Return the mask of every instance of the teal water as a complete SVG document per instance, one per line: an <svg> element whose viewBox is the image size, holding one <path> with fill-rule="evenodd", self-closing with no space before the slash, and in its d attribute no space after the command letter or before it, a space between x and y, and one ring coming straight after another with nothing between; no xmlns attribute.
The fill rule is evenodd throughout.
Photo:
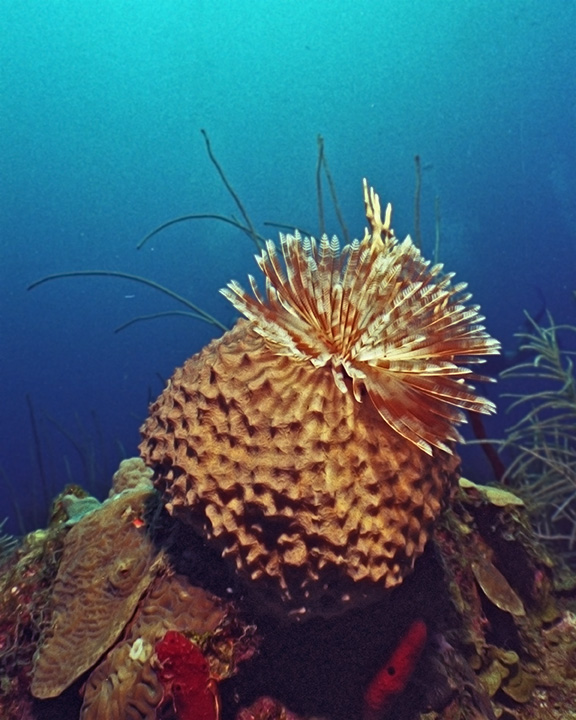
<svg viewBox="0 0 576 720"><path fill-rule="evenodd" d="M9 514L13 529L18 527L10 491L28 527L46 519L39 458L49 496L70 478L85 483L87 464L97 493L104 493L121 448L133 455L148 402L175 367L219 332L214 328L179 316L138 323L115 335L114 328L136 316L178 308L172 301L138 284L112 278L80 278L55 281L28 292L27 286L47 273L103 268L146 276L194 300L229 325L235 312L217 292L232 277L242 281L254 268L252 243L239 231L222 223L205 221L174 226L137 251L138 240L159 223L184 213L239 214L207 155L200 129L208 131L215 153L259 230L276 236L265 220L318 230L315 177L318 133L322 134L343 213L352 235L362 236L364 226L361 180L364 175L394 207L393 226L400 237L414 230L414 155L422 157L422 230L424 254L433 253L435 197L441 205L441 260L469 285L488 318L488 328L513 354L524 308L538 314L547 306L560 322L574 322L576 242L576 4L571 0L386 1L190 0L97 0L4 0L0 5L0 166L0 368L2 380L0 423L0 518ZM333 212L328 213L330 232L341 232ZM31 401L38 433L34 437L27 395Z"/></svg>

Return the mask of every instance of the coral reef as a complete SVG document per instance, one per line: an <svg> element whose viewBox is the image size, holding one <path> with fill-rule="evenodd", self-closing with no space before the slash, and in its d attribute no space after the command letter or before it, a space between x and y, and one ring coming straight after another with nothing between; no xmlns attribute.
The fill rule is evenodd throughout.
<svg viewBox="0 0 576 720"><path fill-rule="evenodd" d="M466 381L475 377L467 366L478 355L498 352L498 343L489 337L481 325L477 306L466 306L465 284L451 285L451 275L441 275L441 266L429 267L409 238L400 244L390 228L390 206L382 220L378 197L365 186L366 214L373 230L340 251L337 240L282 237L284 270L271 242L258 261L266 277L266 301L251 280L256 299L251 298L234 282L224 294L248 317L177 370L142 429L141 455L155 471L154 481L165 497L169 511L189 521L216 544L272 605L282 599L283 611L294 615L337 612L352 598L357 605L402 581L424 548L432 526L457 475L458 459L452 451L463 409L491 413L493 404L477 396Z"/></svg>
<svg viewBox="0 0 576 720"><path fill-rule="evenodd" d="M352 720L566 720L575 714L576 579L540 545L531 527L524 501L506 489L483 487L461 478L454 448L462 410L492 412L493 404L475 395L467 366L477 355L497 352L467 294L436 266L430 268L409 239L399 244L390 227L390 209L382 220L377 195L365 188L366 213L372 231L340 251L337 240L284 237L281 259L269 242L259 261L267 282L265 299L251 279L254 299L233 282L225 293L247 318L177 370L143 428L142 459L123 461L104 504L71 486L55 501L49 529L27 535L15 550L9 540L0 560L0 717L5 720L46 720L53 717L89 720ZM530 396L536 404L519 430L519 450L549 427L539 410L557 409L547 394ZM544 354L554 337L544 333L534 368L550 368L555 356ZM549 457L534 443L514 470L533 470L527 459ZM232 558L244 581L237 582L219 551ZM307 622L288 622L303 609ZM572 384L562 387L571 401ZM239 203L249 231L258 240Z"/></svg>
<svg viewBox="0 0 576 720"><path fill-rule="evenodd" d="M576 680L568 670L569 656L576 640L576 626L574 612L576 608L576 580L551 558L534 536L522 501L502 489L479 486L462 480L452 508L446 512L435 533L434 542L441 559L443 574L457 622L453 628L440 628L439 641L436 646L436 658L453 691L453 698L439 713L422 715L428 720L434 718L502 718L506 720L564 720L570 716L576 691ZM560 628L564 628L565 636L559 641Z"/></svg>
<svg viewBox="0 0 576 720"><path fill-rule="evenodd" d="M168 653L156 655L159 643L165 641L168 633L177 633L185 642L190 643L185 634L200 638L214 632L223 621L227 611L225 605L202 589L193 587L184 576L159 576L140 604L136 617L122 639L88 677L81 714L81 720L97 720L105 716L108 720L123 720L128 717L153 719L157 717L157 710L167 697L164 683L167 671L165 661ZM195 690L202 697L205 688L196 686L188 690L191 695ZM207 661L198 648L196 657L208 668ZM176 714L180 719L185 720L186 715ZM206 670L206 681L210 673Z"/></svg>
<svg viewBox="0 0 576 720"><path fill-rule="evenodd" d="M406 720L567 720L573 711L576 681L572 668L576 638L576 578L550 556L533 534L524 501L504 488L481 487L461 477L451 491L451 501L435 520L430 539L409 577L369 605L304 623L285 623L252 605L261 640L259 648L254 626L241 619L236 608L248 600L243 591L229 594L223 561L214 552L202 557L202 541L191 545L192 530L164 512L142 459L126 460L115 475L112 496L101 505L77 488L69 488L55 501L50 528L28 535L0 567L0 716L9 720L43 720L54 716L90 720L185 720L189 718L253 720L348 720L352 718ZM220 597L195 583L199 576L210 582L220 574ZM121 560L131 565L124 573Z"/></svg>
<svg viewBox="0 0 576 720"><path fill-rule="evenodd" d="M188 575L176 573L171 563L179 537L173 523L166 530L157 495L150 482L150 471L138 457L123 462L114 477L110 498L101 504L71 486L55 501L51 528L30 534L0 567L0 714L3 720L32 720L54 712L89 720L137 718L141 720L171 720L197 716L190 710L211 699L214 720L219 714L217 683L236 674L239 663L254 655L257 645L254 628L241 620L233 605L194 585ZM165 653L175 633L185 646L179 657ZM184 566L199 565L186 547L184 560L173 559ZM205 673L193 674L186 661L193 656Z"/></svg>
<svg viewBox="0 0 576 720"><path fill-rule="evenodd" d="M564 573L533 536L522 500L499 488L486 488L461 480L450 505L438 519L433 536L410 577L371 607L350 611L339 617L277 627L265 633L259 658L251 664L249 673L241 674L235 686L246 707L237 717L253 720L281 720L289 712L304 718L321 717L337 720L372 717L371 706L381 702L382 714L374 713L388 720L566 720L571 717L576 689L576 678L571 669L576 637L576 577ZM395 694L395 676L386 672L391 668L401 670L403 694ZM424 622L429 640L422 648Z"/></svg>
<svg viewBox="0 0 576 720"><path fill-rule="evenodd" d="M41 633L47 622L47 609L65 532L63 526L58 524L46 530L38 530L27 535L16 550L4 558L0 566L0 716L4 720L27 720L32 717L32 699L29 693L29 676L32 666L33 658Z"/></svg>

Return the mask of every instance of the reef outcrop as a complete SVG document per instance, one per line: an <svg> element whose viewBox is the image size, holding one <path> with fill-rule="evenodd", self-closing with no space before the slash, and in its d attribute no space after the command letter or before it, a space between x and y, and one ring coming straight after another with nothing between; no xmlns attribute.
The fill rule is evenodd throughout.
<svg viewBox="0 0 576 720"><path fill-rule="evenodd" d="M378 197L365 186L366 215L372 230L341 251L337 240L282 236L282 259L271 242L258 260L267 284L264 296L251 278L253 297L233 282L224 293L246 317L175 372L142 428L142 458L122 462L103 504L75 486L57 498L49 529L32 533L0 558L0 716L8 720L44 720L49 717L89 720L313 720L566 720L573 715L576 680L572 669L576 644L576 578L542 548L530 525L522 500L505 490L477 485L460 477L459 460L454 451L464 411L493 412L493 404L474 393L469 363L498 350L464 286L425 261L409 239L399 243L390 227L390 208L382 219Z"/></svg>
<svg viewBox="0 0 576 720"><path fill-rule="evenodd" d="M142 596L152 582L162 564L156 549L145 531L144 515L146 504L155 492L149 482L144 487L124 490L87 514L72 526L67 534L51 598L51 622L45 632L35 657L31 690L35 697L46 698L58 696L97 661L115 642L133 614ZM73 656L74 662L66 661Z"/></svg>
<svg viewBox="0 0 576 720"><path fill-rule="evenodd" d="M452 451L463 409L491 413L493 404L476 395L467 380L475 378L467 366L478 355L498 352L498 344L483 329L477 306L469 305L464 283L455 285L439 266L429 267L409 238L399 243L390 227L390 206L383 221L378 196L365 186L366 214L371 227L363 239L341 249L337 240L282 236L282 262L271 241L258 261L266 279L266 297L261 296L252 277L253 299L233 282L224 293L246 317L175 372L143 427L140 449L170 512L187 521L216 544L271 605L276 602L294 616L340 612L350 600L357 606L403 581L422 552L443 503L457 478L459 461Z"/></svg>
<svg viewBox="0 0 576 720"><path fill-rule="evenodd" d="M64 492L57 500L50 530L34 532L0 569L0 673L4 679L0 692L0 716L5 720L41 719L51 706L66 717L88 720L126 720L170 720L183 698L191 707L206 697L212 698L213 720L218 718L218 682L235 674L239 662L255 652L254 628L240 619L234 604L195 584L188 574L177 572L173 563L187 565L175 557L173 527L164 528L165 517L150 479L150 471L138 457L124 461L115 475L110 497L102 503L78 490ZM160 651L170 634L176 634L189 652L170 657ZM186 659L194 652L205 672L197 676L185 671ZM195 554L187 548L188 564L195 564ZM177 677L188 679L186 687L175 681ZM176 713L183 720L189 716Z"/></svg>

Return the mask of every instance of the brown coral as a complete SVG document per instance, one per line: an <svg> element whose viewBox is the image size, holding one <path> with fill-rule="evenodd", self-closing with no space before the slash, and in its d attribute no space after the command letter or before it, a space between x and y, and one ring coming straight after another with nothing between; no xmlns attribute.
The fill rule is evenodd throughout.
<svg viewBox="0 0 576 720"><path fill-rule="evenodd" d="M112 479L113 483L109 494L109 498L127 489L133 489L140 486L143 488L151 486L152 476L152 471L144 463L141 458L135 457L127 458L121 461L118 469L114 474Z"/></svg>
<svg viewBox="0 0 576 720"><path fill-rule="evenodd" d="M474 394L466 379L474 377L466 366L476 355L498 352L498 344L484 332L477 306L466 306L465 284L451 286L451 275L441 275L441 265L430 269L408 237L400 244L389 228L390 210L382 223L378 198L365 188L366 209L373 232L340 251L337 240L282 237L283 268L271 242L258 262L266 277L266 300L260 295L252 278L255 300L233 282L224 293L248 317L177 370L142 429L141 454L155 472L155 482L166 496L168 509L191 520L233 557L240 570L297 608L320 609L324 601L365 595L378 586L389 587L401 582L422 550L459 463L451 448L458 436L454 425L463 419L460 408L491 413L493 405ZM329 581L331 596L323 596Z"/></svg>
<svg viewBox="0 0 576 720"><path fill-rule="evenodd" d="M98 720L105 717L109 720L154 720L164 695L162 686L154 666L154 647L169 629L198 636L214 632L226 615L227 607L216 598L200 588L192 587L184 576L159 576L139 606L136 618L125 636L90 675L87 681L80 720Z"/></svg>
<svg viewBox="0 0 576 720"><path fill-rule="evenodd" d="M142 519L146 504L155 491L148 485L125 491L104 503L101 507L85 516L72 527L66 537L62 556L52 595L53 614L50 625L40 642L35 658L31 690L36 698L56 697L84 672L91 667L114 643L133 613L143 593L151 583L158 569L157 552L153 544L146 534Z"/></svg>

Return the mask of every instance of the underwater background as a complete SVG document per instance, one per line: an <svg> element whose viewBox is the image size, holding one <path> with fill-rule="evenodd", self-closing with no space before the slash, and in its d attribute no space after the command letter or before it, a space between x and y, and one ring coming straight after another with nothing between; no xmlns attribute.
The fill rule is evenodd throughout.
<svg viewBox="0 0 576 720"><path fill-rule="evenodd" d="M548 309L558 323L575 323L576 250L576 4L570 0L327 1L117 0L4 0L0 5L0 161L2 169L0 204L0 520L8 515L6 529L15 532L45 524L48 500L71 480L104 497L120 457L134 455L148 405L177 366L222 331L179 315L138 322L115 334L115 328L138 316L184 308L141 283L113 277L65 278L27 290L29 285L47 274L79 270L121 271L149 278L189 298L231 327L236 312L218 292L232 277L242 282L255 268L253 243L238 229L217 220L189 221L168 228L137 250L138 241L162 222L187 213L240 215L209 157L200 130L208 132L215 155L260 233L275 237L278 231L263 224L268 221L319 231L315 176L320 133L350 235L361 238L365 223L360 182L364 176L394 208L393 225L399 238L414 231L415 155L421 157L422 248L428 258L434 253L436 198L440 207L440 260L468 284L487 319L488 330L502 342L506 359L514 360L526 310L541 320ZM465 474L477 480L493 480L482 454L463 450ZM486 424L489 436L502 436L509 421L503 412ZM333 211L327 215L329 232L342 235ZM497 401L503 386L485 389Z"/></svg>

